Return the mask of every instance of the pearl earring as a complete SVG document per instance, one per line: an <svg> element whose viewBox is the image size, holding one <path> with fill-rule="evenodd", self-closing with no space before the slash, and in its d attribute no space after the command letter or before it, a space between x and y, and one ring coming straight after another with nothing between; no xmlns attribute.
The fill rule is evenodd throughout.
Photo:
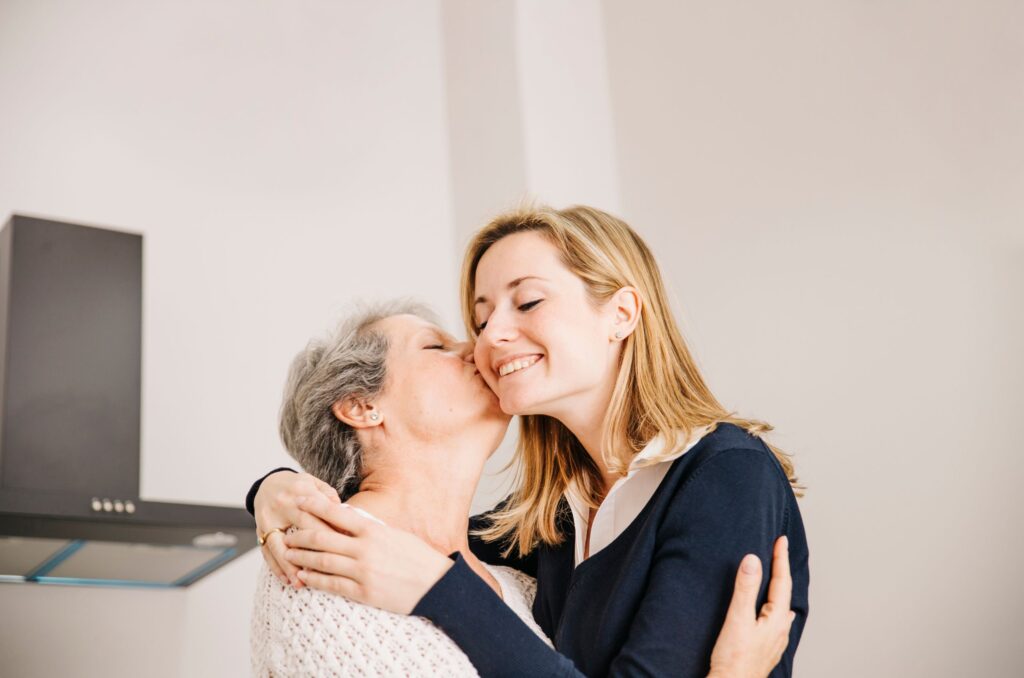
<svg viewBox="0 0 1024 678"><path fill-rule="evenodd" d="M371 412L369 416L372 422L373 421L378 421L380 417L379 413L375 412Z"/></svg>

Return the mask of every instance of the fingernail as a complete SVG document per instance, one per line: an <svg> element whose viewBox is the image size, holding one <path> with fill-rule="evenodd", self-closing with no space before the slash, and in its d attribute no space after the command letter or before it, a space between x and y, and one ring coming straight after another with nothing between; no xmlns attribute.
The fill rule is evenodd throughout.
<svg viewBox="0 0 1024 678"><path fill-rule="evenodd" d="M788 550L788 537L784 535L781 538L785 549Z"/></svg>
<svg viewBox="0 0 1024 678"><path fill-rule="evenodd" d="M297 576L300 580L304 580L306 577L306 571L304 570L300 570L297 572Z"/></svg>
<svg viewBox="0 0 1024 678"><path fill-rule="evenodd" d="M741 570L746 574L757 574L760 562L757 556L749 553L741 562Z"/></svg>

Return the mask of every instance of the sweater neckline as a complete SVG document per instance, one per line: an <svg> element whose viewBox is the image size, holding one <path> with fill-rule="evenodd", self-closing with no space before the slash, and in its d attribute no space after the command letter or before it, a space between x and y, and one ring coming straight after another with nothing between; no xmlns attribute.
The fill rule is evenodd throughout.
<svg viewBox="0 0 1024 678"><path fill-rule="evenodd" d="M342 503L341 506L352 510L364 517L385 526L388 526L385 522L367 511L351 504L347 503Z"/></svg>

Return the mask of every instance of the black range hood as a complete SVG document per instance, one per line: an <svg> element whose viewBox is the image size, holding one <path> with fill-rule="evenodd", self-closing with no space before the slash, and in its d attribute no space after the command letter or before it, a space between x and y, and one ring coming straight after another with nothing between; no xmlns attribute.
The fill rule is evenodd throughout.
<svg viewBox="0 0 1024 678"><path fill-rule="evenodd" d="M0 582L155 587L183 587L194 582L255 546L253 520L243 509L146 501L139 497L142 288L142 235L15 215L0 232Z"/></svg>

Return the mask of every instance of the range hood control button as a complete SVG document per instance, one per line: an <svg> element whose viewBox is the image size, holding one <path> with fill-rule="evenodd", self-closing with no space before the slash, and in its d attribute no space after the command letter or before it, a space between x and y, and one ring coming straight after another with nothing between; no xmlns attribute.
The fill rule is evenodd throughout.
<svg viewBox="0 0 1024 678"><path fill-rule="evenodd" d="M120 500L114 500L114 511L121 514L124 510L124 503Z"/></svg>
<svg viewBox="0 0 1024 678"><path fill-rule="evenodd" d="M124 506L125 511L130 514L134 513L136 508L133 502L129 500L130 501L125 501Z"/></svg>
<svg viewBox="0 0 1024 678"><path fill-rule="evenodd" d="M103 507L101 502L99 498L94 497L91 501L91 507L93 511L101 511Z"/></svg>
<svg viewBox="0 0 1024 678"><path fill-rule="evenodd" d="M103 510L106 512L111 512L113 509L113 505L110 499L104 498L103 501Z"/></svg>

